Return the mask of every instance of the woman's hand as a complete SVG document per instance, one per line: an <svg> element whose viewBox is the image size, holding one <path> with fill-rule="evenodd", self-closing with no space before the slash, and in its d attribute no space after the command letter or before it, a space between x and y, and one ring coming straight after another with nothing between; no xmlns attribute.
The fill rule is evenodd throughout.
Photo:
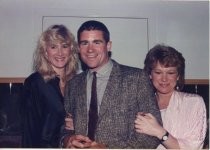
<svg viewBox="0 0 210 150"><path fill-rule="evenodd" d="M159 124L157 120L152 114L148 113L139 112L136 117L135 124L136 132L141 133L148 134L146 135L154 136L160 139L162 138L162 137L166 132L166 130Z"/></svg>
<svg viewBox="0 0 210 150"><path fill-rule="evenodd" d="M68 130L74 130L73 119L71 114L69 113L68 113L65 119L65 129Z"/></svg>

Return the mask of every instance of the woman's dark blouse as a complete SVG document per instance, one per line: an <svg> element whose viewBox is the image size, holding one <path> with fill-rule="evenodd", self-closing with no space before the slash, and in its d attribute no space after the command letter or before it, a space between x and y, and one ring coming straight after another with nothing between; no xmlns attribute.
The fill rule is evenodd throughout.
<svg viewBox="0 0 210 150"><path fill-rule="evenodd" d="M63 97L60 90L59 85L59 79L57 77L46 82L44 80L40 74L36 72L31 75L25 80L22 101L22 126L23 130L22 139L22 147L31 148L43 148L50 147L54 148L58 147L61 127L64 123L65 113L63 101Z"/></svg>

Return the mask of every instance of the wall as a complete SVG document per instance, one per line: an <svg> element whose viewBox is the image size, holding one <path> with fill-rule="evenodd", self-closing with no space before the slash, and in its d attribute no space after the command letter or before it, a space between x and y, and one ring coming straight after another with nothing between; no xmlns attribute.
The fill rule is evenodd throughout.
<svg viewBox="0 0 210 150"><path fill-rule="evenodd" d="M70 27L72 33L75 35L77 34L78 27L84 22L87 20L98 20L102 22L107 25L111 34L110 40L112 41L111 55L112 59L113 59L125 65L131 65L129 66L139 67L143 66L143 62L141 58L141 56L145 56L148 51L149 47L148 28L148 19L146 18L142 18L110 17L91 17L63 16L44 16L43 19L43 30L44 30L51 25L56 24L63 24L68 27Z"/></svg>
<svg viewBox="0 0 210 150"><path fill-rule="evenodd" d="M0 0L0 17L1 21L0 26L0 77L27 77L31 72L33 50L35 49L38 37L42 31L43 24L43 16L74 16L97 17L121 17L144 18L148 18L148 49L159 43L166 43L176 48L181 51L186 59L186 79L209 79L209 3L204 1L153 1L125 0L108 0L104 1L92 0L61 0L57 1L53 0ZM139 56L140 63L139 67L143 67L143 61L145 57L145 53ZM124 41L124 43L129 42L133 40L133 36L130 34L130 41ZM142 48L139 43L139 48L135 51L138 52ZM128 59L132 59L128 51ZM124 62L123 58L120 62Z"/></svg>

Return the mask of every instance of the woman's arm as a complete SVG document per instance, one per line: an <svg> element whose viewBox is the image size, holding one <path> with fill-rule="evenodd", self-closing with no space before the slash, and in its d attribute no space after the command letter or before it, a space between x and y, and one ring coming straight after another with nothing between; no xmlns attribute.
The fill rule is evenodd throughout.
<svg viewBox="0 0 210 150"><path fill-rule="evenodd" d="M136 117L135 124L136 132L141 133L142 133L157 137L160 141L161 141L163 137L168 131L166 130L161 126L153 115L149 113L143 113L139 112ZM164 141L161 142L166 148L171 149L179 149L180 147L178 142L176 138L174 137L169 133L168 138Z"/></svg>

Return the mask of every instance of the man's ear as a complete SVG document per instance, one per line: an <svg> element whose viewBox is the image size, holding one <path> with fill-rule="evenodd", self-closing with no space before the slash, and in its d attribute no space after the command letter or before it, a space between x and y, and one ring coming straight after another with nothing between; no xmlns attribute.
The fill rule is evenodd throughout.
<svg viewBox="0 0 210 150"><path fill-rule="evenodd" d="M107 50L110 51L111 51L112 45L112 41L109 41L107 44Z"/></svg>

